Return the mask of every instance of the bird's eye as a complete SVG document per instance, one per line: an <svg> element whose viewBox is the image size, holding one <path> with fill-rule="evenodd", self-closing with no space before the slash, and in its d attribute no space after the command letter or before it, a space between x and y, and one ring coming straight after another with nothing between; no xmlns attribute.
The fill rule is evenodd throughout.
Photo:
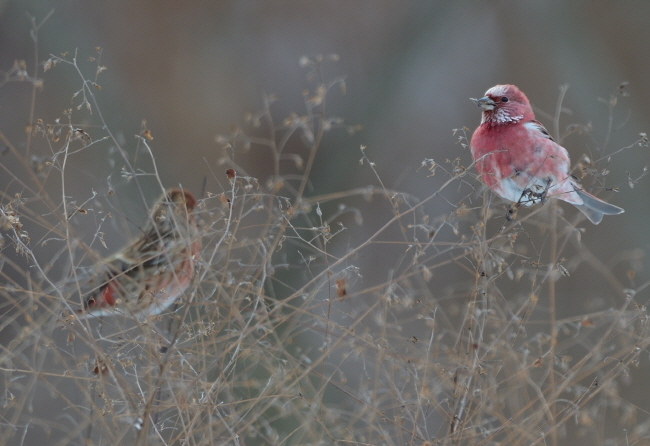
<svg viewBox="0 0 650 446"><path fill-rule="evenodd" d="M508 100L508 97L505 97L505 96L501 98L501 102L508 102L509 98Z"/></svg>

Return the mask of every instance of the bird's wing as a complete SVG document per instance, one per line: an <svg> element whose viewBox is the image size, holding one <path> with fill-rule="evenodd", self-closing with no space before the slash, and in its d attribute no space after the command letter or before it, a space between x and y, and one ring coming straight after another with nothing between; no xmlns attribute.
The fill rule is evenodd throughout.
<svg viewBox="0 0 650 446"><path fill-rule="evenodd" d="M529 131L536 133L541 137L548 139L554 142L554 140L547 130L539 121L535 120L531 120L524 124Z"/></svg>
<svg viewBox="0 0 650 446"><path fill-rule="evenodd" d="M155 265L163 261L165 254L165 245L163 241L168 234L160 234L156 227L152 226L138 239L131 245L124 250L123 255L128 262L134 265Z"/></svg>

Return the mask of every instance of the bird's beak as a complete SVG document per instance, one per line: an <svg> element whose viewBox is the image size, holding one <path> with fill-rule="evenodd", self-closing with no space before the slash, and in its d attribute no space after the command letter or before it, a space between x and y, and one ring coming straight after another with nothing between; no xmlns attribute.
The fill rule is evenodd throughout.
<svg viewBox="0 0 650 446"><path fill-rule="evenodd" d="M484 97L479 99L471 98L469 99L471 100L478 106L487 111L493 110L495 107L496 103L488 97L486 96Z"/></svg>

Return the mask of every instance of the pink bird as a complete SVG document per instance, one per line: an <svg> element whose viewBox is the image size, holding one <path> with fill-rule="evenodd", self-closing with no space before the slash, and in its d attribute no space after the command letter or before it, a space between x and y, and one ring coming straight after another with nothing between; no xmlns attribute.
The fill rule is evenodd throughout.
<svg viewBox="0 0 650 446"><path fill-rule="evenodd" d="M119 314L129 315L141 319L161 313L174 302L189 286L194 276L201 247L200 233L193 212L196 206L196 200L190 192L176 188L169 188L153 206L149 217L139 237L112 257L103 262L98 268L105 270L98 277L102 282L84 298L84 308L77 311L77 318L108 316Z"/></svg>
<svg viewBox="0 0 650 446"><path fill-rule="evenodd" d="M497 85L487 90L483 98L471 100L483 109L481 123L474 133L470 143L472 156L483 182L501 197L517 204L528 206L545 201L548 197L556 197L574 205L594 224L600 223L604 215L614 215L624 213L623 209L603 201L587 192L570 173L570 160L567 150L556 143L543 126L535 118L534 113L526 96L515 85Z"/></svg>

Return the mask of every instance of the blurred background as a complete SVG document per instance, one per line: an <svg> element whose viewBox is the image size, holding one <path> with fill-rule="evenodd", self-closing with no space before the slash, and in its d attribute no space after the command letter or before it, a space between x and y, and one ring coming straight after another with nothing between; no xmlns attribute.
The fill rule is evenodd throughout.
<svg viewBox="0 0 650 446"><path fill-rule="evenodd" d="M611 253L646 246L650 200L645 199L650 184L643 180L631 190L627 177L638 178L649 159L647 148L635 146L606 161L606 156L634 143L640 132L649 131L650 30L644 22L650 3L637 1L634 8L622 8L616 2L512 3L328 1L220 2L169 1L56 2L23 0L0 2L0 68L7 72L16 60L26 60L28 72L34 69L34 44L30 36L30 16L38 23L52 12L39 31L38 59L41 64L53 54L77 59L86 79L95 79L97 47L102 48L97 96L104 120L132 159L145 160L149 158L134 136L140 134L143 119L154 139L150 142L164 186L180 184L200 195L207 179L207 191L222 192L225 168L217 164L222 145L214 138L243 123L245 113L261 111L264 95L276 94L279 98L272 109L278 122L291 112L304 112L303 90L311 86L298 62L302 56L338 54L340 61L323 65L326 79L345 75L347 91L343 96L336 88L328 97L327 112L364 129L352 136L343 131L328 134L317 157L308 193L313 195L378 184L372 170L358 166L363 144L385 186L424 199L440 186L423 169L416 171L426 157L449 169L445 161L459 158L462 167L471 164L470 152L459 144L454 129L466 127L472 132L480 120L480 110L469 101L497 83L515 83L528 95L541 121L554 133L553 118L562 85L570 85L562 104L571 112L561 116L560 131L574 123L593 126L588 136L571 135L564 143L575 165L584 153L610 171L605 186L620 187L620 194L606 193L601 196L626 209L625 214L588 228L582 239L599 241L591 250L605 260ZM133 184L119 175L124 164L109 140L68 159L67 189L80 202L89 197L91 188L104 195L110 187L126 191ZM65 123L64 109L73 108L73 122L84 127L91 137L103 136L96 117L76 109L82 96L72 97L81 87L80 77L72 67L61 65L44 73L38 69L45 86L37 95L35 117L52 124L58 117ZM31 84L15 83L0 89L1 108L0 121L6 137L20 147L30 107ZM268 150L258 149L233 154L243 173L254 176L263 184L270 178ZM159 189L121 204L134 222L144 217L143 200L158 196ZM365 214L363 232L372 234L386 219ZM31 155L46 157L52 150L37 138ZM426 210L434 216L449 212L453 207L440 202ZM5 176L0 185L8 192L21 189L15 181ZM573 284L598 287L585 271ZM457 204L463 192L448 188L444 198ZM618 100L610 124L608 101L613 94ZM303 143L295 141L288 151L305 154ZM626 97L616 94L621 83L628 82ZM151 164L143 161L143 169L150 171ZM574 213L570 206L560 206L569 213Z"/></svg>
<svg viewBox="0 0 650 446"><path fill-rule="evenodd" d="M260 109L263 93L279 94L278 113L301 109L301 90L306 87L305 72L297 63L302 55L339 54L340 62L325 66L333 75L346 75L347 95L331 95L330 112L362 125L366 131L341 143L330 143L319 160L322 174L314 179L316 188L339 188L341 181L365 183L356 164L361 143L367 146L385 183L426 196L426 182L406 175L425 158L460 158L469 165L469 153L458 146L451 130L465 126L473 130L481 116L468 97L478 97L494 83L514 83L525 91L536 108L553 114L562 83L570 86L563 104L574 112L562 124L593 122L595 140L601 142L607 129L607 106L597 100L609 97L622 81L629 81L629 96L618 107L617 124L628 118L625 126L611 137L609 150L630 144L639 132L646 130L650 60L646 55L650 34L644 22L646 2L637 2L635 8L622 8L613 2L573 2L569 4L513 3L327 1L321 3L288 1L260 2L169 2L151 1L98 3L24 0L0 2L0 67L7 72L15 60L25 59L33 70L33 45L28 14L38 22L53 11L39 32L39 61L44 62L50 54L71 56L76 50L81 66L102 47L101 64L108 68L97 80L103 89L97 92L104 116L112 130L123 133L127 148L134 143L131 136L139 133L141 120L147 120L163 179L198 190L203 176L210 176L204 160L216 149L215 134L228 132L231 125L240 123L244 113ZM46 121L62 116L62 110L79 84L68 68L43 73L44 89L37 98L36 116ZM645 220L650 204L633 196L636 191L617 196L615 202L631 210L630 203L635 203L633 215L608 221L598 229ZM631 151L612 165L611 183L626 183L625 172L645 162L643 151ZM15 102L24 109L1 110L4 130L23 127L28 101ZM263 180L264 165L256 165L255 155L238 160ZM587 149L596 152L598 145L572 147L569 140L567 149L576 158ZM30 87L17 84L0 92L3 96L18 95ZM87 76L92 79L94 64L87 62Z"/></svg>
<svg viewBox="0 0 650 446"><path fill-rule="evenodd" d="M328 96L328 112L364 129L351 136L342 131L328 134L318 154L308 196L378 184L373 171L359 165L362 144L385 186L424 199L437 189L424 169L417 171L424 159L431 158L451 170L444 160L460 158L460 165L470 165L470 152L460 144L453 130L468 127L471 133L480 121L480 110L469 101L497 83L514 83L526 93L543 123L553 132L553 117L562 85L570 85L562 105L568 109L560 121L560 132L570 124L592 124L591 135L572 135L563 142L575 164L585 153L610 170L605 185L620 188L620 193L606 192L600 196L627 210L622 216L606 217L598 227L584 223L583 244L606 264L614 252L611 267L620 276L628 269L634 270L635 280L630 286L644 283L650 275L641 262L619 266L621 259L641 259L648 245L649 183L647 177L630 189L627 177L638 178L649 160L647 147L633 146L606 161L607 156L638 141L639 133L650 131L650 26L650 2L554 2L395 2L331 0L323 2L275 1L166 1L152 0L97 2L0 0L0 70L7 72L17 60L26 60L28 73L34 70L34 43L30 35L30 16L38 23L53 11L38 33L38 61L40 65L52 55L76 56L87 78L94 79L96 48L101 47L101 64L107 68L96 80L101 87L96 92L102 115L129 155L139 150L136 138L145 119L160 177L166 186L180 184L200 195L207 180L207 191L221 192L226 179L217 163L221 147L215 138L241 124L246 113L261 110L265 94L277 94L279 99L272 108L278 118L304 110L302 91L310 86L299 63L301 56L337 54L341 60L324 65L325 77L346 76L346 94L333 90ZM120 175L122 164L108 141L71 158L66 180L72 195L87 196L90 187L104 195L109 188L107 177L116 190L130 187ZM60 65L45 73L38 69L45 86L36 96L35 117L50 123L79 104L80 77L70 66ZM589 268L576 270L563 285L563 296L592 295L594 300L563 299L559 304L568 315L620 306L622 300L598 295L606 281ZM0 88L0 131L19 148L29 116L31 85L16 83ZM263 184L270 177L268 152L255 150L234 154L242 172L255 177ZM370 235L385 222L390 209L384 202L380 219L365 211L363 232ZM452 211L441 199L426 210L434 216ZM36 140L31 151L37 157L50 153L44 142ZM2 190L21 189L11 177L0 177ZM445 199L456 204L465 193L446 188ZM142 206L135 200L127 206L144 216ZM612 94L618 99L611 121L609 103ZM79 114L78 126L98 123ZM379 276L391 267L392 263L373 270ZM629 95L618 94L621 82L630 82L623 90ZM569 205L561 204L570 216L575 212ZM299 144L289 151L305 153ZM634 400L634 389L628 389L627 397ZM93 137L93 126L83 128Z"/></svg>
<svg viewBox="0 0 650 446"><path fill-rule="evenodd" d="M103 89L96 91L103 115L111 129L123 139L125 149L133 151L143 118L154 138L152 145L164 183L181 183L198 194L204 178L212 179L208 165L218 146L214 136L230 132L232 124L240 124L245 113L260 110L264 94L277 94L280 99L273 107L279 117L302 109L302 89L309 87L299 63L300 56L339 54L340 62L325 65L326 76L346 75L347 94L330 94L328 110L365 130L352 137L331 135L317 160L318 171L312 178L314 190L320 192L368 184L374 177L368 169L358 168L359 145L365 145L385 185L425 197L430 188L424 175L411 175L425 157L439 161L460 157L462 165L470 164L469 152L458 145L452 130L466 126L472 131L480 119L479 110L467 98L479 96L496 83L515 83L527 94L544 124L551 130L553 122L541 112L554 113L561 85L570 85L563 104L573 113L562 117L561 125L593 123L592 141L570 140L565 143L575 163L584 152L597 157L633 143L639 132L647 131L650 69L650 31L644 21L650 6L646 1L624 8L613 2L542 3L538 2L408 2L340 1L314 2L283 1L261 2L137 1L89 2L0 0L0 68L7 72L15 60L26 60L29 73L34 63L29 14L37 23L53 11L39 32L39 63L48 59L50 54L71 56L75 51L87 78L94 78L96 47L102 47L101 64L107 68L97 79ZM621 193L609 198L629 211L620 218L611 218L589 231L592 235L607 233L613 247L628 243L623 237L643 227L650 211L650 201L642 199L645 182L632 191L626 187L628 170L634 177L647 160L647 151L635 148L611 160L608 186L621 185ZM70 98L80 87L79 77L68 67L39 73L45 88L37 95L35 116L49 122L62 117L63 109L81 103ZM16 83L0 93L13 107L0 109L3 132L14 142L26 123L30 85ZM83 188L111 173L103 156L85 153L69 185ZM627 81L629 96L619 101L614 114L614 132L605 148L601 147L608 129L608 106L598 98L609 99L622 81ZM265 153L249 153L235 160L263 182L267 176Z"/></svg>

